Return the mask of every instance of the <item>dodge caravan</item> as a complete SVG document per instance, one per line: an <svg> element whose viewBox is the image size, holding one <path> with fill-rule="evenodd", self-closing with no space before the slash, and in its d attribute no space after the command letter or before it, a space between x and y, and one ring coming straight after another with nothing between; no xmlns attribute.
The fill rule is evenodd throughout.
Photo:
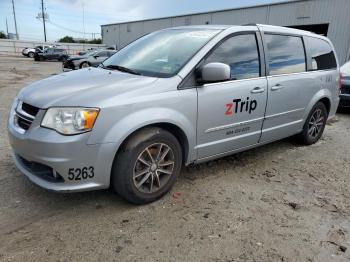
<svg viewBox="0 0 350 262"><path fill-rule="evenodd" d="M142 37L128 45L106 60L97 68L90 68L59 74L31 84L21 90L13 102L8 121L9 136L15 163L19 170L36 184L47 189L62 192L85 191L112 187L123 198L134 203L146 203L156 200L170 190L180 172L182 165L196 164L266 144L295 134L306 146L317 142L322 135L327 119L334 117L339 102L340 78L338 63L332 43L325 37L304 31L267 25L223 26L210 25L181 27L161 30Z"/></svg>

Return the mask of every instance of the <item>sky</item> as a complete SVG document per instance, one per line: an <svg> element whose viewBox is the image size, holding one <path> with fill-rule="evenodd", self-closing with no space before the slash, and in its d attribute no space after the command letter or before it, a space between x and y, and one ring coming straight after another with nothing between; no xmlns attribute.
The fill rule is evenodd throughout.
<svg viewBox="0 0 350 262"><path fill-rule="evenodd" d="M122 22L186 14L247 6L276 2L280 2L282 0L44 0L45 12L50 16L46 24L48 41L56 41L60 38L67 35L77 38L84 38L100 37L100 25L104 24ZM14 0L18 31L20 39L25 40L32 40L43 41L44 37L42 20L35 18L41 10L41 0ZM15 34L15 29L12 8L12 0L0 0L0 31L6 32L6 19L7 17L9 32Z"/></svg>

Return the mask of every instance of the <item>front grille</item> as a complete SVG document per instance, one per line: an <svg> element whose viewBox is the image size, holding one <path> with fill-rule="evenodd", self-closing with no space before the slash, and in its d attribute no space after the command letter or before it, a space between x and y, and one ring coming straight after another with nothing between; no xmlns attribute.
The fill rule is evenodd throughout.
<svg viewBox="0 0 350 262"><path fill-rule="evenodd" d="M30 127L32 122L31 121L21 117L20 115L16 115L16 120L19 127L25 130L28 130Z"/></svg>
<svg viewBox="0 0 350 262"><path fill-rule="evenodd" d="M28 104L21 101L20 100L16 108L15 120L15 124L19 127L24 130L28 130L29 129L37 114L39 110L40 109L36 107Z"/></svg>
<svg viewBox="0 0 350 262"><path fill-rule="evenodd" d="M36 116L39 110L39 108L33 106L23 102L22 105L22 110L27 113L33 116Z"/></svg>
<svg viewBox="0 0 350 262"><path fill-rule="evenodd" d="M33 161L29 161L22 157L18 155L17 156L23 167L29 171L32 174L49 182L64 182L64 180L62 176L51 168L51 167Z"/></svg>

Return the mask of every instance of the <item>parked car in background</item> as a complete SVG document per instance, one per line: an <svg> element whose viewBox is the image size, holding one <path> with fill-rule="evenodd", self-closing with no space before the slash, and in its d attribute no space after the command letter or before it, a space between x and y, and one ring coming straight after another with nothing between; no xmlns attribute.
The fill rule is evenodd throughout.
<svg viewBox="0 0 350 262"><path fill-rule="evenodd" d="M66 61L66 60L68 57L66 50L58 48L49 48L47 49L46 49L42 52L35 52L34 56L34 60L36 61L51 60Z"/></svg>
<svg viewBox="0 0 350 262"><path fill-rule="evenodd" d="M170 190L180 173L181 166L200 163L256 147L294 135L305 145L316 143L322 136L327 120L334 117L339 101L339 88L340 74L334 47L328 38L305 31L268 25L228 26L209 25L180 27L156 31L140 38L110 57L99 66L58 75L31 84L21 90L14 100L9 116L8 124L9 138L16 166L33 182L47 189L63 192L83 191L113 187L120 196L134 203L147 203L158 199ZM320 149L312 146L311 151Z"/></svg>
<svg viewBox="0 0 350 262"><path fill-rule="evenodd" d="M67 59L63 63L63 71L67 71L79 69L88 67L93 66L97 66L106 59L116 53L116 51L114 50L96 50L98 51L93 51L86 54L87 55L79 56L72 56Z"/></svg>
<svg viewBox="0 0 350 262"><path fill-rule="evenodd" d="M45 46L39 45L32 48L27 48L27 47L22 50L22 55L32 58L34 58L36 52L43 52L43 50L52 47L50 46Z"/></svg>
<svg viewBox="0 0 350 262"><path fill-rule="evenodd" d="M340 100L339 107L350 107L350 61L349 61L343 65L340 69L342 82L341 87Z"/></svg>

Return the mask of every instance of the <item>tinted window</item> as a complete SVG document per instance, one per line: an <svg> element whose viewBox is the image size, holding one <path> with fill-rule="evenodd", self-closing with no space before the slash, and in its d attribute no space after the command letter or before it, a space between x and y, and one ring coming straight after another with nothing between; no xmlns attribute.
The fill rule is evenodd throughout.
<svg viewBox="0 0 350 262"><path fill-rule="evenodd" d="M332 69L337 68L337 65L334 53L332 48L329 43L321 39L310 37L305 37L305 43L308 49L309 53L311 57L311 70L321 70Z"/></svg>
<svg viewBox="0 0 350 262"><path fill-rule="evenodd" d="M208 57L205 61L205 64L212 62L219 62L224 63L230 66L231 70L231 79L234 80L252 78L260 76L260 70L259 55L258 51L256 38L254 34L248 34L244 35L240 35L232 37L226 40L215 49Z"/></svg>
<svg viewBox="0 0 350 262"><path fill-rule="evenodd" d="M102 51L96 54L97 55L101 57L107 57L107 51Z"/></svg>
<svg viewBox="0 0 350 262"><path fill-rule="evenodd" d="M293 73L304 72L306 69L306 65L304 48L303 43L301 37L294 36L274 35L265 34L265 38L267 43L269 68L270 74L271 75L288 74Z"/></svg>

